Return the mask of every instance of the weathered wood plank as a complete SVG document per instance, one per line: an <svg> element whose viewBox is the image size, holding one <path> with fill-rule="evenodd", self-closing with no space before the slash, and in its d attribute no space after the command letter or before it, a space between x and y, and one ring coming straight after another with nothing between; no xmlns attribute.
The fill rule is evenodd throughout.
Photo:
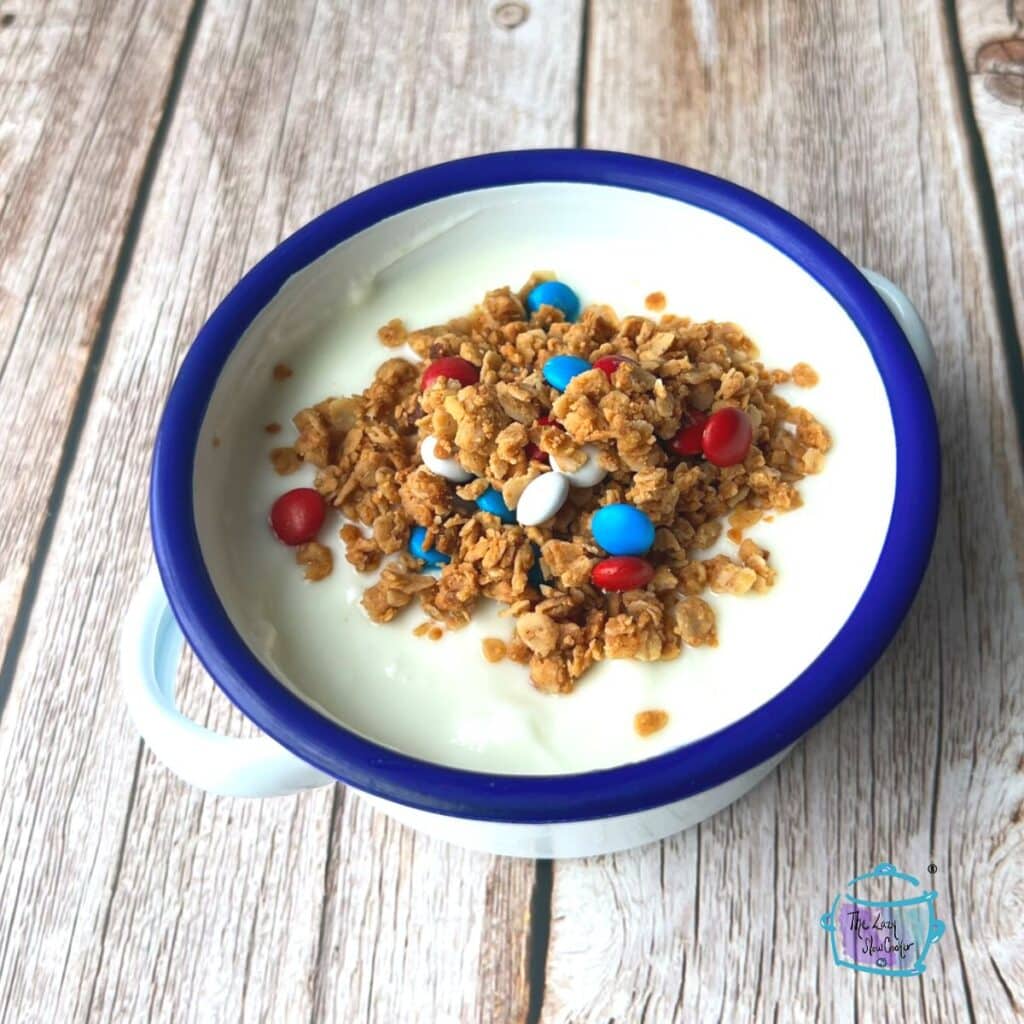
<svg viewBox="0 0 1024 1024"><path fill-rule="evenodd" d="M931 324L939 354L938 408L943 426L945 489L941 527L931 570L908 624L865 686L807 739L776 775L745 800L693 832L632 854L556 866L544 1020L1009 1020L1024 1008L1024 935L1018 906L1024 887L1023 777L1020 764L1022 636L1020 460L983 234L959 115L950 39L941 9L929 3L804 5L619 4L596 0L590 15L584 142L664 156L730 177L778 200L825 232L852 256L901 282ZM832 966L817 918L848 879L884 859L922 876L934 860L939 912L950 926L921 982L885 983Z"/></svg>
<svg viewBox="0 0 1024 1024"><path fill-rule="evenodd" d="M967 73L973 117L982 140L996 206L1018 343L1024 338L1024 9L1023 0L958 0L955 4L962 60Z"/></svg>
<svg viewBox="0 0 1024 1024"><path fill-rule="evenodd" d="M526 966L532 865L449 848L394 823L345 792L327 875L327 894L314 1013L315 1021L410 1021L427 1018L440 1021L520 1021L525 1018Z"/></svg>
<svg viewBox="0 0 1024 1024"><path fill-rule="evenodd" d="M0 505L0 659L2 663L47 508L84 371L111 286L115 263L168 89L175 58L181 44L190 5L153 2L105 3L84 1L55 4L24 4L5 12L0 28L0 205L0 403L7 427L0 460L5 499Z"/></svg>
<svg viewBox="0 0 1024 1024"><path fill-rule="evenodd" d="M41 582L19 672L0 730L0 828L5 853L0 868L0 1002L12 1019L141 1021L345 1019L354 1008L375 1021L417 1020L435 1000L439 1019L522 1019L526 1009L525 956L532 864L464 854L418 838L378 818L338 789L263 804L206 798L171 779L140 747L123 708L115 675L115 628L149 558L144 488L157 417L176 365L201 322L246 266L310 216L360 187L424 163L480 150L572 142L580 12L578 3L537 3L514 31L494 23L486 4L239 5L225 0L207 4L171 124L71 477ZM185 702L219 727L237 728L237 719L199 674L191 672Z"/></svg>

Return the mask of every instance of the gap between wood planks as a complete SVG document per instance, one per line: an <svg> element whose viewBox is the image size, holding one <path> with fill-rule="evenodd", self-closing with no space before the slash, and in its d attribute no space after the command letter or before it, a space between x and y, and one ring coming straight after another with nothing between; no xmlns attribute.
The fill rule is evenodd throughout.
<svg viewBox="0 0 1024 1024"><path fill-rule="evenodd" d="M2 716L14 679L57 520L62 507L71 470L77 457L83 428L94 393L99 370L107 349L114 320L133 257L152 186L202 16L205 0L195 0L175 59L160 118L146 157L136 196L116 258L111 282L98 324L94 343L89 351L48 502L43 526L31 559L12 628L9 643L0 667L0 716Z"/></svg>

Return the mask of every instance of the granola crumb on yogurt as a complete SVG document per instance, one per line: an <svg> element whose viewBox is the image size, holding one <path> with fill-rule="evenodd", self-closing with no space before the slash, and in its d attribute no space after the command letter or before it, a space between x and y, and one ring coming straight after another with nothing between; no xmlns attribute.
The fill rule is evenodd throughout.
<svg viewBox="0 0 1024 1024"><path fill-rule="evenodd" d="M661 730L668 724L669 716L666 711L659 709L653 709L638 712L634 718L634 728L637 734L645 738Z"/></svg>
<svg viewBox="0 0 1024 1024"><path fill-rule="evenodd" d="M483 658L528 664L531 683L543 692L569 693L591 665L611 657L661 662L678 658L685 648L718 644L714 610L701 594L746 595L769 591L777 577L768 552L742 533L756 523L802 506L798 481L823 470L832 439L809 410L789 405L775 389L789 380L805 388L818 381L812 367L799 362L791 374L757 362L758 349L737 325L674 316L621 316L604 304L581 309L573 290L549 274L536 274L516 293L506 286L487 293L472 311L447 323L413 330L395 318L379 329L379 341L392 351L362 394L329 398L294 415L297 439L270 454L276 472L287 475L306 462L317 469L314 487L339 518L347 560L358 572L379 573L362 596L370 620L387 624L414 604L429 618L412 632L434 638L468 623L481 600L498 601L511 621L510 637L482 641ZM310 579L332 570L314 541L296 552ZM636 731L664 728L666 713L652 710L637 716ZM734 554L704 554L720 540L727 523ZM647 308L664 308L663 293L649 294Z"/></svg>
<svg viewBox="0 0 1024 1024"><path fill-rule="evenodd" d="M482 642L482 648L483 654L486 660L491 663L499 663L505 658L507 649L506 643L503 640L495 638L485 638Z"/></svg>
<svg viewBox="0 0 1024 1024"><path fill-rule="evenodd" d="M810 365L805 362L799 362L792 369L791 374L793 382L799 387L808 388L815 386L819 381L819 377L816 371Z"/></svg>

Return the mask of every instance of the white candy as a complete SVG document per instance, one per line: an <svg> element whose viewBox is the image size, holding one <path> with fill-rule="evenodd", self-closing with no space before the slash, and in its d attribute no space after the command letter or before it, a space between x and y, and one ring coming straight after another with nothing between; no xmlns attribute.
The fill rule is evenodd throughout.
<svg viewBox="0 0 1024 1024"><path fill-rule="evenodd" d="M437 439L432 436L428 436L422 442L420 452L424 465L432 472L450 481L457 483L465 483L473 478L473 474L467 471L453 458L445 459L439 458L436 454Z"/></svg>
<svg viewBox="0 0 1024 1024"><path fill-rule="evenodd" d="M563 474L556 472L547 472L532 480L523 490L515 510L518 523L523 526L533 526L538 525L552 518L563 506L569 493L569 480Z"/></svg>
<svg viewBox="0 0 1024 1024"><path fill-rule="evenodd" d="M577 470L567 470L560 465L555 457L551 455L551 463L559 472L565 475L568 480L573 486L581 488L594 486L601 482L607 475L607 471L597 462L600 451L597 447L591 444L586 444L582 446L583 453L587 455L587 460Z"/></svg>

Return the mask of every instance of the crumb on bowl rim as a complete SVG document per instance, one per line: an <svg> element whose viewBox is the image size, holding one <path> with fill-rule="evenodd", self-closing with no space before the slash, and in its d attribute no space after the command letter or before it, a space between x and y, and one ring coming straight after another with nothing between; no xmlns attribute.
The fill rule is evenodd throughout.
<svg viewBox="0 0 1024 1024"><path fill-rule="evenodd" d="M796 741L854 689L892 639L910 606L927 566L938 519L939 447L936 418L924 377L902 329L871 285L845 256L798 218L756 194L706 173L658 160L613 152L578 150L526 150L465 158L412 172L355 195L299 229L252 268L218 306L189 348L168 397L154 451L150 496L151 527L158 568L175 617L204 667L225 693L255 724L299 757L356 788L425 811L493 822L528 823L589 820L641 811L703 792L764 762ZM571 775L499 775L443 766L392 750L345 728L304 702L265 668L234 628L217 594L202 557L192 504L194 460L203 419L221 370L242 335L288 278L343 241L393 215L459 192L542 182L606 185L665 196L725 217L776 247L812 276L851 317L872 354L890 404L896 442L896 479L892 513L878 562L850 617L818 657L779 693L751 713L710 735L644 761Z"/></svg>

